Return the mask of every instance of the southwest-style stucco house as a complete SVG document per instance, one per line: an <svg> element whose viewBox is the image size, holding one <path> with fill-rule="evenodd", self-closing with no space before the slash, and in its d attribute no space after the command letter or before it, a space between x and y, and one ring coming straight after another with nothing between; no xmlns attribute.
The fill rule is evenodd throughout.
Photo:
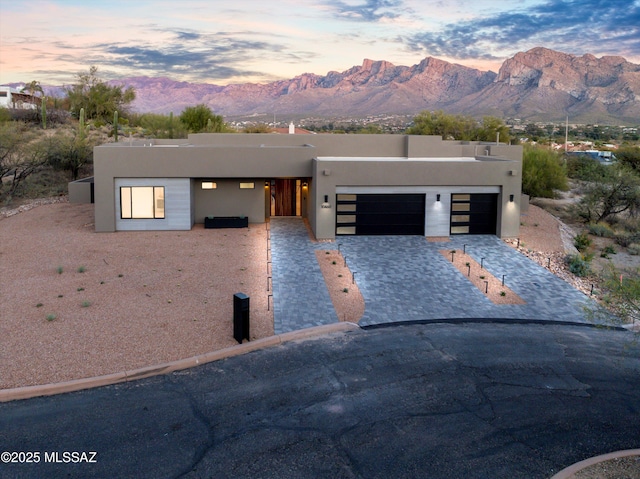
<svg viewBox="0 0 640 479"><path fill-rule="evenodd" d="M339 235L405 235L448 236L454 234L492 234L501 237L516 237L519 230L522 163L522 149L518 146L446 140L436 136L374 135L192 134L187 140L131 140L99 146L94 149L94 180L70 183L70 201L95 201L95 231L108 232L124 230L189 230L196 224L215 217L246 217L250 223L261 223L273 216L299 216L307 218L317 239L332 239Z"/></svg>

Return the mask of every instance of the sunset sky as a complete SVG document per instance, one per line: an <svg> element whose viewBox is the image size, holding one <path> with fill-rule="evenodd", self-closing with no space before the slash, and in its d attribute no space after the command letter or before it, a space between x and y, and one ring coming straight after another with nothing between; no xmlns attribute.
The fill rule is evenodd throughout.
<svg viewBox="0 0 640 479"><path fill-rule="evenodd" d="M343 71L368 59L389 61L397 65L414 65L429 56L485 70L497 71L502 61L518 52L541 46L572 54L619 55L634 63L640 63L640 0L281 0L272 2L261 0L97 1L89 0L0 0L0 84L37 80L44 85L72 84L77 73L87 71L91 65L97 65L101 79L114 79L132 76L164 76L176 80L224 85L245 82L261 83L308 73L323 75L332 70Z"/></svg>

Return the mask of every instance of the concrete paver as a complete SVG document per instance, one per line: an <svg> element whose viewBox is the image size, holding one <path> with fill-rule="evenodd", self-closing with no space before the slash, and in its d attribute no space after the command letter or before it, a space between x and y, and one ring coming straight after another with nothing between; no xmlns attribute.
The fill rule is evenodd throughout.
<svg viewBox="0 0 640 479"><path fill-rule="evenodd" d="M274 317L276 334L338 321L314 253L315 249L337 249L338 243L351 271L356 273L356 281L365 300L365 312L359 324L365 326L400 321L414 321L434 319L484 318L507 318L585 322L583 307L592 301L569 284L508 246L497 237L489 235L452 236L449 242L432 243L420 236L339 236L335 243L312 243L303 222L298 218L271 218L271 242L273 275ZM500 279L505 275L505 284L527 302L523 305L495 305L438 252L442 249L462 249L466 243L466 250L478 263L482 261L488 272Z"/></svg>
<svg viewBox="0 0 640 479"><path fill-rule="evenodd" d="M274 315L274 326L275 334L280 334L301 329L333 323L338 320L314 252L316 248L329 249L326 244L312 242L301 218L285 217L273 217L270 222L270 236Z"/></svg>

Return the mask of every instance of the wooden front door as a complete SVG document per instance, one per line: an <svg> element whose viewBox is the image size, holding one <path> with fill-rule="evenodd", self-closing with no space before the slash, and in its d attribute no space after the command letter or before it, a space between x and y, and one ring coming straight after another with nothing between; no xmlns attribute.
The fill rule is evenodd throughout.
<svg viewBox="0 0 640 479"><path fill-rule="evenodd" d="M275 216L296 216L296 179L275 179Z"/></svg>

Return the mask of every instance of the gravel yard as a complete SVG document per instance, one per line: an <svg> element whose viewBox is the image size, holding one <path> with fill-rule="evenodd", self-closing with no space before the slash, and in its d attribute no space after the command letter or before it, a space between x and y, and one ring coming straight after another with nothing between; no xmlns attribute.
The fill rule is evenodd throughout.
<svg viewBox="0 0 640 479"><path fill-rule="evenodd" d="M251 225L249 229L206 229L198 224L190 231L94 233L93 206L63 203L42 205L25 212L0 219L1 304L0 309L0 389L56 382L117 372L184 358L235 345L232 322L233 294L241 291L251 297L251 339L273 336L273 316L267 309L266 268L266 231L264 225Z"/></svg>
<svg viewBox="0 0 640 479"><path fill-rule="evenodd" d="M4 210L0 216L1 301L0 307L0 389L57 382L112 373L189 357L238 344L232 337L232 296L240 291L251 297L251 339L273 336L273 314L268 309L266 239L266 228L262 224L251 225L249 229L205 229L199 224L189 231L94 233L93 205L69 204L62 198L32 203L13 210ZM563 243L560 223L542 209L532 206L523 218L519 250L585 291L590 287L566 272L563 259L567 240ZM318 259L340 320L357 321L365 307L362 297L340 255L328 245L329 254L318 252Z"/></svg>

